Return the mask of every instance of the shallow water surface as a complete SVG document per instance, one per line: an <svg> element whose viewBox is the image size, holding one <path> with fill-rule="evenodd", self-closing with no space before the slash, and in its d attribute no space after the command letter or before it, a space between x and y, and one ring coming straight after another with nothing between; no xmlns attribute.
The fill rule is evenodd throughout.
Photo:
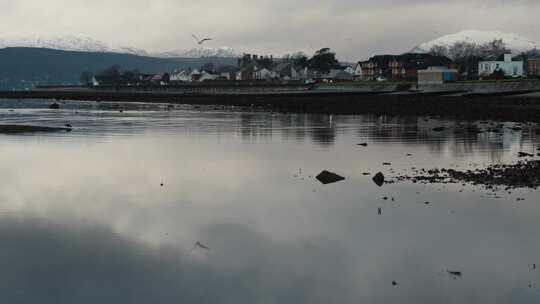
<svg viewBox="0 0 540 304"><path fill-rule="evenodd" d="M398 183L377 187L370 178L379 171L390 177L419 168L457 168L463 170L516 161L518 151L535 152L540 143L536 125L522 125L518 132L513 123L505 123L504 133L454 134L452 127L473 123L417 117L406 118L285 114L219 109L207 111L186 107L167 109L166 105L77 103L69 102L59 110L47 110L47 102L0 101L0 123L60 126L70 122L73 132L0 135L0 295L8 303L426 303L534 303L540 296L539 192L534 190L498 191L498 198L480 186ZM346 177L346 181L324 186L313 177L325 169ZM486 130L491 122L473 122ZM438 126L447 126L444 132L432 131ZM452 276L448 271L460 271L462 276Z"/></svg>

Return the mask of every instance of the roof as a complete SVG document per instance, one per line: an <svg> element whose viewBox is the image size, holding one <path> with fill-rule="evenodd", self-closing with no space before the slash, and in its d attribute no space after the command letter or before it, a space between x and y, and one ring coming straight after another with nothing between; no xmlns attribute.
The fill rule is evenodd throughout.
<svg viewBox="0 0 540 304"><path fill-rule="evenodd" d="M154 81L160 81L168 77L169 75L166 73L160 73L162 74L157 74L151 77L151 80Z"/></svg>
<svg viewBox="0 0 540 304"><path fill-rule="evenodd" d="M282 72L287 70L291 68L292 66L292 64L288 62L284 62L279 64L273 69L278 72Z"/></svg>

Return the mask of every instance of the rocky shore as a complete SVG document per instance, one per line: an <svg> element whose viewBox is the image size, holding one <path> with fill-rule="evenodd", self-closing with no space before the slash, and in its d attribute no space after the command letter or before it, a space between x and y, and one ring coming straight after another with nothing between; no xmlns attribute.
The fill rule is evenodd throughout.
<svg viewBox="0 0 540 304"><path fill-rule="evenodd" d="M432 169L428 170L424 169L415 170L413 175L404 175L396 177L390 182L405 181L410 181L414 183L460 183L484 186L488 189L498 189L503 188L506 190L518 188L522 188L537 189L540 185L540 160L525 160L510 165L500 164L490 166L484 169L462 171L451 169Z"/></svg>

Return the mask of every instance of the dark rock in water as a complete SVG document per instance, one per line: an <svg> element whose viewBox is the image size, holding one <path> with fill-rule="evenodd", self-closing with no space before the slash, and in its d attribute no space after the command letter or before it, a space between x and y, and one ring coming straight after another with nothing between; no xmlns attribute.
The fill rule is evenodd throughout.
<svg viewBox="0 0 540 304"><path fill-rule="evenodd" d="M447 271L448 274L453 276L456 277L460 277L462 276L462 272L460 271Z"/></svg>
<svg viewBox="0 0 540 304"><path fill-rule="evenodd" d="M321 172L316 178L318 180L322 183L325 184L329 184L339 182L345 180L345 178L335 173L328 171L324 170L326 171Z"/></svg>
<svg viewBox="0 0 540 304"><path fill-rule="evenodd" d="M72 128L72 125L68 123L69 124L65 124L65 127L70 128Z"/></svg>
<svg viewBox="0 0 540 304"><path fill-rule="evenodd" d="M368 143L361 143L357 145L360 146L367 147L368 145Z"/></svg>
<svg viewBox="0 0 540 304"><path fill-rule="evenodd" d="M0 134L17 134L21 133L44 132L51 132L66 131L70 131L71 129L70 128L48 127L41 126L23 125L0 125Z"/></svg>
<svg viewBox="0 0 540 304"><path fill-rule="evenodd" d="M378 172L373 178L374 183L380 187L382 187L384 184L385 178L382 172Z"/></svg>
<svg viewBox="0 0 540 304"><path fill-rule="evenodd" d="M433 128L433 131L437 132L441 132L445 130L445 127L435 127L437 128Z"/></svg>
<svg viewBox="0 0 540 304"><path fill-rule="evenodd" d="M49 108L52 109L60 109L60 105L57 103L53 103L49 105Z"/></svg>
<svg viewBox="0 0 540 304"><path fill-rule="evenodd" d="M392 286L398 286L398 283L396 281L392 281Z"/></svg>
<svg viewBox="0 0 540 304"><path fill-rule="evenodd" d="M388 162L384 162L383 165L386 166L391 166L392 164Z"/></svg>
<svg viewBox="0 0 540 304"><path fill-rule="evenodd" d="M366 176L368 175L371 175L371 173L367 172L363 173L362 174Z"/></svg>
<svg viewBox="0 0 540 304"><path fill-rule="evenodd" d="M519 152L518 155L518 157L534 157L534 155L532 154L527 153L523 152Z"/></svg>

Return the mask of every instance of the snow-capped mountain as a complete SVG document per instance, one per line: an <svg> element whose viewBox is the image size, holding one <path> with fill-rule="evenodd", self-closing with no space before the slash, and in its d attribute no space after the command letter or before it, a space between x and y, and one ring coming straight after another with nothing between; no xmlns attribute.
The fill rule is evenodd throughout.
<svg viewBox="0 0 540 304"><path fill-rule="evenodd" d="M428 42L422 43L411 51L414 52L428 52L435 46L440 46L449 47L458 42L464 42L473 43L480 45L491 42L497 39L501 39L507 48L515 54L535 49L540 49L540 43L536 42L513 33L507 33L499 31L465 30L457 33L444 36Z"/></svg>
<svg viewBox="0 0 540 304"><path fill-rule="evenodd" d="M68 36L28 37L0 37L0 48L15 47L21 47L44 48L68 51L93 52L98 52L121 53L139 55L144 56L149 54L145 51L140 49L129 47L116 47L90 37L68 35Z"/></svg>
<svg viewBox="0 0 540 304"><path fill-rule="evenodd" d="M230 58L241 57L243 54L229 47L221 47L217 48L203 47L200 47L187 50L179 50L167 52L156 53L150 54L155 57L166 58L172 58L176 57L189 58L213 57Z"/></svg>

